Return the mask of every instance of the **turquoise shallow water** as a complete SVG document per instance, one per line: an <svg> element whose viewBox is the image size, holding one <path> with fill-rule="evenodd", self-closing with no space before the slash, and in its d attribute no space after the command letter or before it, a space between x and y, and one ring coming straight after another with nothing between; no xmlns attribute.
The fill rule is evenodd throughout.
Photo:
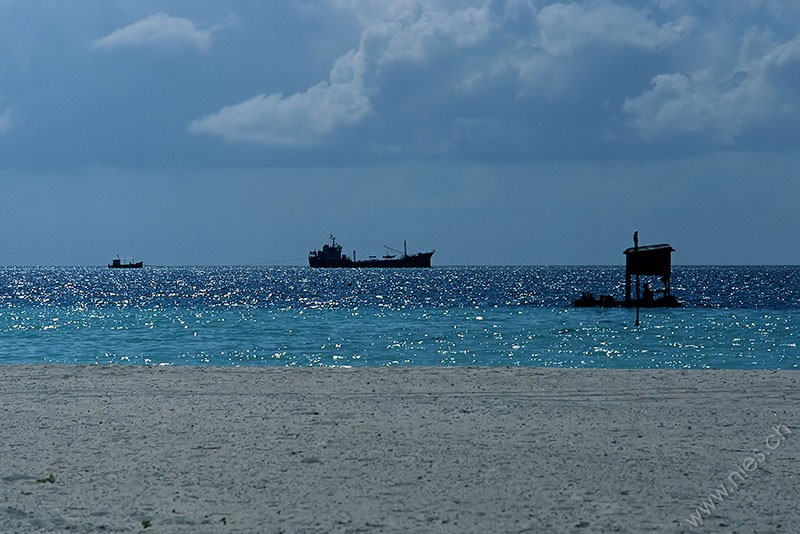
<svg viewBox="0 0 800 534"><path fill-rule="evenodd" d="M149 267L139 270L111 270L103 268L0 268L0 363L108 363L174 365L323 365L346 366L381 365L504 365L632 368L796 369L800 364L800 267L681 267L674 269L673 292L687 305L680 309L642 310L640 327L635 327L633 309L573 309L568 304L585 290L622 297L624 272L621 267L453 267L424 270L314 270L306 268L230 267Z"/></svg>

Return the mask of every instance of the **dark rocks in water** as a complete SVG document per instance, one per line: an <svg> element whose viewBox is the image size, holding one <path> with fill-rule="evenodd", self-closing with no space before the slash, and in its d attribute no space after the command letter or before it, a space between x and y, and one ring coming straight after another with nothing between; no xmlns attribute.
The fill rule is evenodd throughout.
<svg viewBox="0 0 800 534"><path fill-rule="evenodd" d="M573 307L636 307L638 301L638 306L642 308L679 307L683 304L673 295L656 299L644 299L625 301L616 300L612 295L601 295L598 299L591 292L584 292L581 296L573 302Z"/></svg>

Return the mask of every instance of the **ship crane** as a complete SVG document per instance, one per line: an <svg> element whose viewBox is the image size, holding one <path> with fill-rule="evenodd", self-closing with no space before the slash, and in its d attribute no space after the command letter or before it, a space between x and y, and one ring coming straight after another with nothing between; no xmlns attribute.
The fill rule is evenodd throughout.
<svg viewBox="0 0 800 534"><path fill-rule="evenodd" d="M399 254L403 254L403 257L408 256L407 251L407 243L405 239L404 242L404 251L400 251L389 246L385 245L383 245L385 248L390 250Z"/></svg>

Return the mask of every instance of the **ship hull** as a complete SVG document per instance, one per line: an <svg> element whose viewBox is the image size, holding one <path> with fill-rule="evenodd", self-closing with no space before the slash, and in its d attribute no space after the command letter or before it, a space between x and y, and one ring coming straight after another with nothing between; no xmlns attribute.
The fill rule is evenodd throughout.
<svg viewBox="0 0 800 534"><path fill-rule="evenodd" d="M142 268L144 263L140 261L135 263L127 263L123 264L121 263L116 263L108 264L108 268L117 269L121 269Z"/></svg>
<svg viewBox="0 0 800 534"><path fill-rule="evenodd" d="M386 259L376 259L360 260L354 261L347 257L343 257L338 259L328 259L311 256L309 258L309 266L313 268L431 268L431 258L434 252L425 252L412 255L403 256L398 258Z"/></svg>

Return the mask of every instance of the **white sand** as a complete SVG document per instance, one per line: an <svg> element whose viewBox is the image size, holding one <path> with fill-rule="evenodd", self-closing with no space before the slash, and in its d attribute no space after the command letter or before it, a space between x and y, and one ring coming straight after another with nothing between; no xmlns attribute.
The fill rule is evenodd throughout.
<svg viewBox="0 0 800 534"><path fill-rule="evenodd" d="M800 421L798 376L795 372L561 370L505 368L380 368L354 369L170 368L36 365L1 365L2 463L0 470L0 532L634 532L653 531L800 532ZM776 425L784 425L784 440L774 437L769 445L778 445L732 488L700 530L686 521L699 505L757 450L764 451Z"/></svg>

